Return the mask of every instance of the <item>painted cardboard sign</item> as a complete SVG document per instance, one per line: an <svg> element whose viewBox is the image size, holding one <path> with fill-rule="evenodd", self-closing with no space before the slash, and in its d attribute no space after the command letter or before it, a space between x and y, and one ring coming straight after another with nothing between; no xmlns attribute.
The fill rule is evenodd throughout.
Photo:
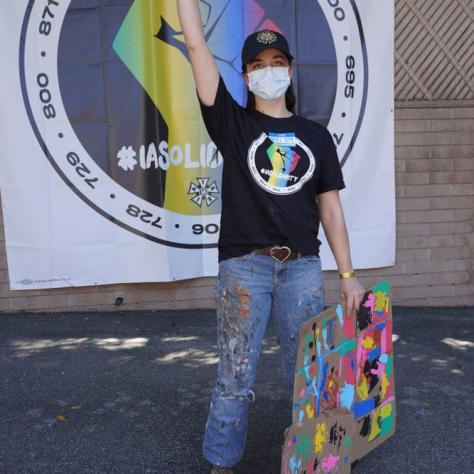
<svg viewBox="0 0 474 474"><path fill-rule="evenodd" d="M343 310L341 305L336 305L329 308L305 323L300 330L300 336L297 356L296 367L299 368L307 366L349 340L354 340L356 335L355 328L355 320L348 315L343 315Z"/></svg>
<svg viewBox="0 0 474 474"><path fill-rule="evenodd" d="M302 424L292 424L287 433L285 439L281 470L281 474L343 474L350 473L353 417L349 410L333 410Z"/></svg>
<svg viewBox="0 0 474 474"><path fill-rule="evenodd" d="M299 346L297 356L293 402L293 423L300 425L313 421L337 408L344 408L352 411L353 423L353 438L351 456L353 460L361 458L394 434L396 413L394 385L392 339L392 326L390 288L387 281L383 281L366 293L357 312L356 318L344 315L341 305L330 308L306 323L301 329Z"/></svg>
<svg viewBox="0 0 474 474"><path fill-rule="evenodd" d="M293 399L293 422L302 423L312 419L331 409L339 408L346 408L352 411L355 393L355 340L349 340L339 345L335 349L308 366L298 369L295 376L295 387Z"/></svg>
<svg viewBox="0 0 474 474"><path fill-rule="evenodd" d="M301 423L319 415L326 410L340 407L352 410L355 391L355 358L356 354L355 321L342 315L342 307L338 306L330 308L317 317L307 322L302 328L296 366L293 402L293 423Z"/></svg>
<svg viewBox="0 0 474 474"><path fill-rule="evenodd" d="M396 413L393 362L392 333L392 318L389 282L385 281L373 287L371 291L366 293L357 313L356 385L355 397L353 409L356 425L354 435L353 458L359 458L365 455L381 444L394 434Z"/></svg>

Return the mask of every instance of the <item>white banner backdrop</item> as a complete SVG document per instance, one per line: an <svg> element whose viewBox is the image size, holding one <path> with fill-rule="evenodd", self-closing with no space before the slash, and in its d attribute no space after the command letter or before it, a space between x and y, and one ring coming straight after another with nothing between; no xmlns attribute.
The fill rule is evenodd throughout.
<svg viewBox="0 0 474 474"><path fill-rule="evenodd" d="M178 29L175 1L138 0L99 2L79 0L5 0L0 6L0 39L2 46L2 73L0 77L0 182L11 289L32 289L119 283L169 281L217 274L217 242L220 211L220 184L221 156L216 155L200 120L187 59L176 37ZM393 266L395 259L395 223L393 87L393 0L317 0L301 16L294 1L291 16L284 7L288 3L241 0L226 9L227 2L217 0L202 7L211 46L225 80L236 99L243 98L238 68L222 57L237 57L242 43L234 39L264 27L281 28L295 48L297 91L301 114L328 124L338 149L347 188L341 192L355 269ZM323 235L321 253L324 270L336 267ZM145 23L157 41L151 44L142 39ZM238 28L238 35L224 42L228 28ZM158 56L166 67L147 66ZM100 46L90 46L94 34L100 38Z"/></svg>

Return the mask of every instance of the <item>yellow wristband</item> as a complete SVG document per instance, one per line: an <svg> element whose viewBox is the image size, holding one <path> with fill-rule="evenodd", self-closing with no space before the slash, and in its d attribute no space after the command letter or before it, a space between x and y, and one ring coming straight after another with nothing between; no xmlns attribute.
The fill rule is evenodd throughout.
<svg viewBox="0 0 474 474"><path fill-rule="evenodd" d="M339 276L341 280L355 277L355 271L351 271L349 272L345 272L339 273Z"/></svg>

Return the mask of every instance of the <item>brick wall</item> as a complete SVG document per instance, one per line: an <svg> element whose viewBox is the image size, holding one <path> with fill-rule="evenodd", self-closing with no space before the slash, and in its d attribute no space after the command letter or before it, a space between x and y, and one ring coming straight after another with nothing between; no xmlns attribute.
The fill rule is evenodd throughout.
<svg viewBox="0 0 474 474"><path fill-rule="evenodd" d="M394 303L402 305L453 306L474 304L474 107L458 107L441 104L437 107L417 107L399 105L396 109L396 140L397 246L396 263L394 267L360 272L362 282L367 288L381 278L388 278L394 289ZM327 280L328 298L330 302L336 301L338 283L330 271Z"/></svg>
<svg viewBox="0 0 474 474"><path fill-rule="evenodd" d="M397 249L396 265L392 267L359 272L363 284L368 287L382 278L388 278L394 289L394 302L399 305L417 305L440 306L474 305L474 107L459 107L446 105L426 107L407 107L400 105L396 110ZM108 310L113 309L116 298L122 295L124 302L119 309L176 309L213 307L213 278L208 278L161 284L138 284L28 291L9 291L2 216L0 212L0 311L21 311ZM337 301L338 282L334 271L325 274L328 303Z"/></svg>

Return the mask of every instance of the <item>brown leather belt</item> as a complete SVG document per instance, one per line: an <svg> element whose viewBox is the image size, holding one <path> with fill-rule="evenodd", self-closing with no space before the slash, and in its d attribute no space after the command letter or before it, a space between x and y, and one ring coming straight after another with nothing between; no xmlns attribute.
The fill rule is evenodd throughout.
<svg viewBox="0 0 474 474"><path fill-rule="evenodd" d="M272 246L274 247L269 247L257 249L256 248L255 252L261 255L269 256L282 263L287 260L297 259L301 256L308 255L300 252L296 252L292 250L286 246Z"/></svg>

